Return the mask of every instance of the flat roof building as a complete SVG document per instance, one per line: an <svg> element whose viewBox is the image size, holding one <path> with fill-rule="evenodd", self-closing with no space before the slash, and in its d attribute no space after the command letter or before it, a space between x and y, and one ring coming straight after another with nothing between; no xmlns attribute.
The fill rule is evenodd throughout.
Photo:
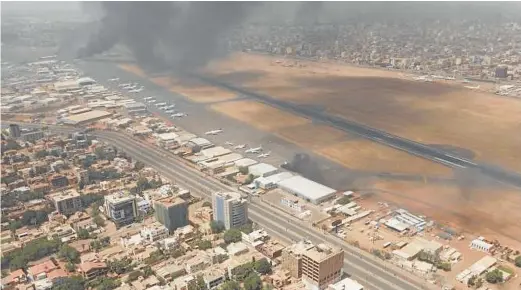
<svg viewBox="0 0 521 290"><path fill-rule="evenodd" d="M68 116L62 119L61 119L63 123L73 125L80 125L89 123L94 122L101 119L106 118L112 115L112 113L107 111L99 110L93 110L91 111L74 115Z"/></svg>
<svg viewBox="0 0 521 290"><path fill-rule="evenodd" d="M249 174L252 174L253 176L260 177L267 177L278 173L279 169L276 167L270 164L264 163L257 163L259 164L255 164L248 167Z"/></svg>
<svg viewBox="0 0 521 290"><path fill-rule="evenodd" d="M315 204L319 204L324 201L334 197L337 191L336 190L313 181L308 179L301 176L295 176L285 179L278 183L278 187L307 201Z"/></svg>
<svg viewBox="0 0 521 290"><path fill-rule="evenodd" d="M178 197L168 197L158 200L154 201L155 218L158 222L162 224L172 233L178 228L184 227L189 224L188 213L188 203L184 200Z"/></svg>
<svg viewBox="0 0 521 290"><path fill-rule="evenodd" d="M235 192L216 192L212 194L213 215L213 219L223 223L226 229L234 228L242 226L248 222L248 212L247 201L243 199L239 193Z"/></svg>
<svg viewBox="0 0 521 290"><path fill-rule="evenodd" d="M349 278L345 278L334 284L330 284L327 289L328 290L364 290L363 286L356 281Z"/></svg>
<svg viewBox="0 0 521 290"><path fill-rule="evenodd" d="M80 194L74 189L67 190L50 195L49 198L53 203L57 211L61 214L68 215L82 209L82 202Z"/></svg>
<svg viewBox="0 0 521 290"><path fill-rule="evenodd" d="M105 202L104 206L107 217L111 219L115 223L117 228L133 223L136 217L138 212L137 207L136 196L121 192L114 194L105 196Z"/></svg>

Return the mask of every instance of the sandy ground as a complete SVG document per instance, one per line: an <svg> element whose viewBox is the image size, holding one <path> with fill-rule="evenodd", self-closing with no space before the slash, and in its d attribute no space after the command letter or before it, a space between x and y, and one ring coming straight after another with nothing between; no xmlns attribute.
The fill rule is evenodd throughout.
<svg viewBox="0 0 521 290"><path fill-rule="evenodd" d="M264 131L270 132L281 138L304 148L308 148L317 154L327 158L344 166L355 170L409 174L444 176L450 176L452 172L449 168L440 165L382 145L352 136L333 128L323 125L313 124L308 120L255 101L236 101L214 104L210 108Z"/></svg>
<svg viewBox="0 0 521 290"><path fill-rule="evenodd" d="M483 188L464 188L456 185L424 184L416 182L396 181L378 181L373 186L380 191L372 197L376 201L384 200L403 207L413 212L419 212L426 215L440 223L491 239L497 238L502 244L521 249L521 194L517 191L507 189Z"/></svg>
<svg viewBox="0 0 521 290"><path fill-rule="evenodd" d="M276 63L277 58L256 55L236 54L224 60L210 64L208 71L223 80L282 99L300 103L311 104L321 107L333 114L391 132L391 133L429 144L436 144L455 151L463 156L500 165L521 172L521 117L521 101L478 92L452 85L419 82L405 79L406 75L397 72L339 65L298 61L304 67L286 67L281 63ZM294 65L295 61L283 60Z"/></svg>
<svg viewBox="0 0 521 290"><path fill-rule="evenodd" d="M226 101L236 98L236 94L232 93L232 92L215 87L206 85L203 83L193 79L188 80L184 79L183 80L171 77L157 77L149 78L144 71L136 65L128 64L122 64L118 66L124 70L144 78L148 78L154 83L169 89L171 91L180 94L194 102L201 103L206 103Z"/></svg>

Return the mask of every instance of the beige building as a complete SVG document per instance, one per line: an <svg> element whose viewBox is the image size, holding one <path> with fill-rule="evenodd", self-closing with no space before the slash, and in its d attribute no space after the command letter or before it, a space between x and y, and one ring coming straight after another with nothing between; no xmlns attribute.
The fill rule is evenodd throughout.
<svg viewBox="0 0 521 290"><path fill-rule="evenodd" d="M61 214L67 215L75 212L82 209L82 203L80 194L74 189L71 189L50 195L50 199L53 203L57 211Z"/></svg>
<svg viewBox="0 0 521 290"><path fill-rule="evenodd" d="M324 244L320 244L315 247L305 252L302 256L302 279L308 289L315 290L319 290L326 289L328 285L338 282L341 278L344 261L344 251L339 248L334 248Z"/></svg>
<svg viewBox="0 0 521 290"><path fill-rule="evenodd" d="M336 283L341 279L343 266L344 254L343 250L339 248L335 248L322 244L316 246L308 241L302 241L285 248L282 252L282 268L288 271L291 276L295 278L302 277L302 281L306 284L306 289L318 290L326 289L329 284Z"/></svg>

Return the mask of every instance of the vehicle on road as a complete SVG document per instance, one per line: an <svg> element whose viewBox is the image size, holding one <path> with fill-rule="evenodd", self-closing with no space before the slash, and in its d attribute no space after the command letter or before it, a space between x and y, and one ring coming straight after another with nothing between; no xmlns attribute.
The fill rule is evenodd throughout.
<svg viewBox="0 0 521 290"><path fill-rule="evenodd" d="M213 130L205 132L205 135L216 135L224 131L221 129L215 129L217 130Z"/></svg>
<svg viewBox="0 0 521 290"><path fill-rule="evenodd" d="M263 150L262 146L258 146L260 147L252 148L248 148L250 149L245 150L245 153L258 153L262 151Z"/></svg>
<svg viewBox="0 0 521 290"><path fill-rule="evenodd" d="M174 117L182 118L180 117L185 117L188 115L185 113L175 113L177 114L172 114L172 117L176 118Z"/></svg>

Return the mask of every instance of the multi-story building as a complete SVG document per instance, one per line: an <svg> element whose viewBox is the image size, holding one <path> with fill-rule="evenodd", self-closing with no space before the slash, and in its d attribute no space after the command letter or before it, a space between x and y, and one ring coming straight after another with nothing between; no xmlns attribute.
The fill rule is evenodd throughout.
<svg viewBox="0 0 521 290"><path fill-rule="evenodd" d="M67 177L63 175L57 174L56 174L49 177L49 181L53 187L57 187L57 188L61 187L65 187L69 185L69 181Z"/></svg>
<svg viewBox="0 0 521 290"><path fill-rule="evenodd" d="M326 289L329 284L333 284L341 280L342 274L342 270L344 263L344 251L339 248L334 248L324 244L320 244L315 247L304 252L302 256L302 280L308 289L313 290L321 290Z"/></svg>
<svg viewBox="0 0 521 290"><path fill-rule="evenodd" d="M84 184L89 184L90 182L88 170L82 169L78 169L76 172L76 176L78 180L78 182L82 182Z"/></svg>
<svg viewBox="0 0 521 290"><path fill-rule="evenodd" d="M18 124L10 124L9 127L9 134L11 138L19 138L21 136L21 132L20 128Z"/></svg>
<svg viewBox="0 0 521 290"><path fill-rule="evenodd" d="M38 140L44 138L44 134L42 131L38 130L33 130L35 131L22 131L21 133L21 137L24 141L29 142L33 142Z"/></svg>
<svg viewBox="0 0 521 290"><path fill-rule="evenodd" d="M136 201L136 196L126 193L120 192L112 195L105 196L105 201L104 206L107 217L111 219L115 223L117 228L133 223L138 213Z"/></svg>
<svg viewBox="0 0 521 290"><path fill-rule="evenodd" d="M157 221L144 227L141 231L141 236L151 243L160 240L167 238L169 234L169 230L163 225Z"/></svg>
<svg viewBox="0 0 521 290"><path fill-rule="evenodd" d="M178 197L168 197L158 200L154 201L154 207L156 220L163 225L172 233L178 228L183 227L189 224L188 213L188 203L184 200Z"/></svg>
<svg viewBox="0 0 521 290"><path fill-rule="evenodd" d="M240 193L234 192L216 192L212 194L213 214L213 219L223 223L226 229L228 229L242 226L248 222L248 212L247 201L241 197Z"/></svg>
<svg viewBox="0 0 521 290"><path fill-rule="evenodd" d="M303 253L313 248L315 246L311 242L307 241L301 241L283 249L281 257L282 257L282 261L281 265L283 269L288 271L291 276L295 278L301 278L302 274L302 257Z"/></svg>
<svg viewBox="0 0 521 290"><path fill-rule="evenodd" d="M74 189L71 189L53 194L49 196L50 199L53 203L57 211L61 214L68 215L82 209L82 202L80 194Z"/></svg>

